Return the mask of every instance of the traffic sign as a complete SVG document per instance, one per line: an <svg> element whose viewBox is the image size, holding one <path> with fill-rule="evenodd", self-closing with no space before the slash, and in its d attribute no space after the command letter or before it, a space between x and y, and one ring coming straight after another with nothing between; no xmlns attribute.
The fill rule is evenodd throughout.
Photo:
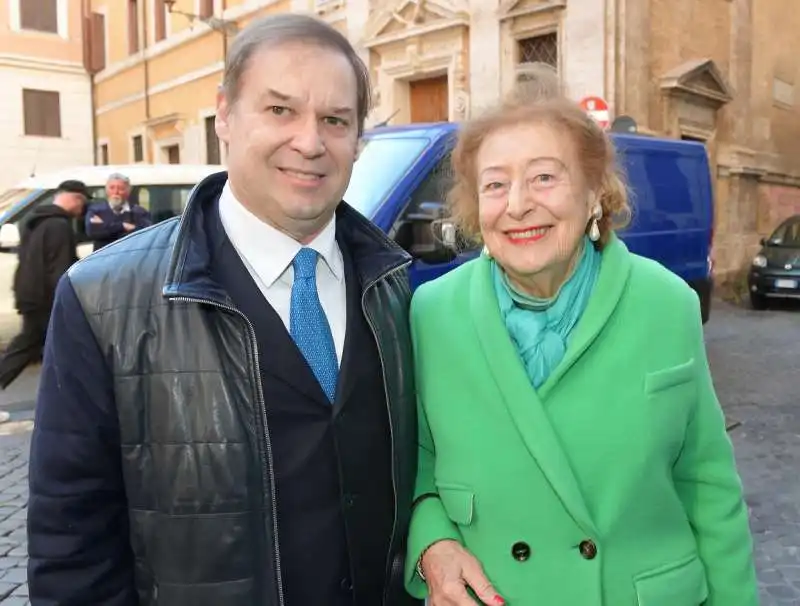
<svg viewBox="0 0 800 606"><path fill-rule="evenodd" d="M610 121L610 114L608 105L604 99L594 96L584 97L580 102L580 106L603 128L608 128Z"/></svg>

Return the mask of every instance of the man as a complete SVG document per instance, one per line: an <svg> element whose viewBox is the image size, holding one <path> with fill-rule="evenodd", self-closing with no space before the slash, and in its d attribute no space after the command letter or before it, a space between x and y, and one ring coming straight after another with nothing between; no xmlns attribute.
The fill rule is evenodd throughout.
<svg viewBox="0 0 800 606"><path fill-rule="evenodd" d="M151 225L152 221L149 211L138 205L129 204L130 188L130 182L127 176L115 172L107 178L106 189L107 200L99 202L90 206L86 214L85 223L85 231L90 240L94 240L94 251L98 250L103 247L134 231Z"/></svg>
<svg viewBox="0 0 800 606"><path fill-rule="evenodd" d="M22 319L21 332L11 340L0 362L0 387L7 388L28 365L41 360L49 318L58 280L77 259L75 233L72 220L82 214L89 195L86 185L80 181L69 180L60 184L56 191L52 204L43 204L34 209L29 219L21 224L20 244L18 252L18 265L14 276L13 287L16 307Z"/></svg>
<svg viewBox="0 0 800 606"><path fill-rule="evenodd" d="M368 71L344 37L331 27L306 15L285 14L251 22L231 45L218 106L216 133L229 146L228 172L210 176L195 188L181 220L169 220L94 253L73 268L59 286L45 359L32 444L28 524L30 601L34 606L163 604L173 606L374 606L414 604L402 588L403 557L416 465L416 421L408 314L407 254L341 199L347 187L369 103Z"/></svg>

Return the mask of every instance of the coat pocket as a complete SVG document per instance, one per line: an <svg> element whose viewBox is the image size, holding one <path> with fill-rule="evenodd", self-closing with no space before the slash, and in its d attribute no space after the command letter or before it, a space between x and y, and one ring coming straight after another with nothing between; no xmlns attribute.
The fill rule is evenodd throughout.
<svg viewBox="0 0 800 606"><path fill-rule="evenodd" d="M637 575L634 579L638 606L700 606L708 599L708 586L704 567L698 556L694 554L667 565Z"/></svg>
<svg viewBox="0 0 800 606"><path fill-rule="evenodd" d="M671 388L686 384L693 382L695 374L695 359L693 358L688 361L679 365L648 373L645 378L645 392L649 395L653 395Z"/></svg>
<svg viewBox="0 0 800 606"><path fill-rule="evenodd" d="M475 497L474 492L470 489L460 485L445 483L439 483L437 486L438 493L444 508L449 518L455 523L461 526L467 526L471 525L474 515L474 503Z"/></svg>

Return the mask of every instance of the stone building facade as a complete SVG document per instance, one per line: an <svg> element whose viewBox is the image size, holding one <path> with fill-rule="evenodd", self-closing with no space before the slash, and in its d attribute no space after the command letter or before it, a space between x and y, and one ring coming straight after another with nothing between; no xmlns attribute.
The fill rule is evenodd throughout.
<svg viewBox="0 0 800 606"><path fill-rule="evenodd" d="M227 44L236 29L258 15L288 11L316 13L348 36L371 68L376 104L369 121L397 123L465 119L493 103L513 87L526 62L544 61L557 67L570 94L576 99L594 95L606 99L611 117L632 116L642 133L703 141L712 164L716 200L714 253L717 275L723 279L748 263L760 239L782 218L800 210L800 116L799 103L800 53L796 52L796 32L800 31L800 11L792 10L794 0L464 0L177 0L170 15L163 0L88 0L88 20L103 18L94 35L104 37L94 76L99 156L111 162L225 162L210 124Z"/></svg>
<svg viewBox="0 0 800 606"><path fill-rule="evenodd" d="M32 174L65 168L75 163L91 164L93 157L91 82L84 66L81 3L70 0L0 0L0 80L3 90L0 100L0 192Z"/></svg>

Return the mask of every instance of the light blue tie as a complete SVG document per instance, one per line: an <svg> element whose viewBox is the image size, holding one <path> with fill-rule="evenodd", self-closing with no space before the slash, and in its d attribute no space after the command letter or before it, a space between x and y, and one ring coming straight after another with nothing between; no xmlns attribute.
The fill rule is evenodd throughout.
<svg viewBox="0 0 800 606"><path fill-rule="evenodd" d="M318 254L314 249L302 248L293 259L294 281L291 293L290 322L290 334L308 363L321 386L331 402L334 400L338 375L338 361L330 326L319 299L316 283L316 269Z"/></svg>

